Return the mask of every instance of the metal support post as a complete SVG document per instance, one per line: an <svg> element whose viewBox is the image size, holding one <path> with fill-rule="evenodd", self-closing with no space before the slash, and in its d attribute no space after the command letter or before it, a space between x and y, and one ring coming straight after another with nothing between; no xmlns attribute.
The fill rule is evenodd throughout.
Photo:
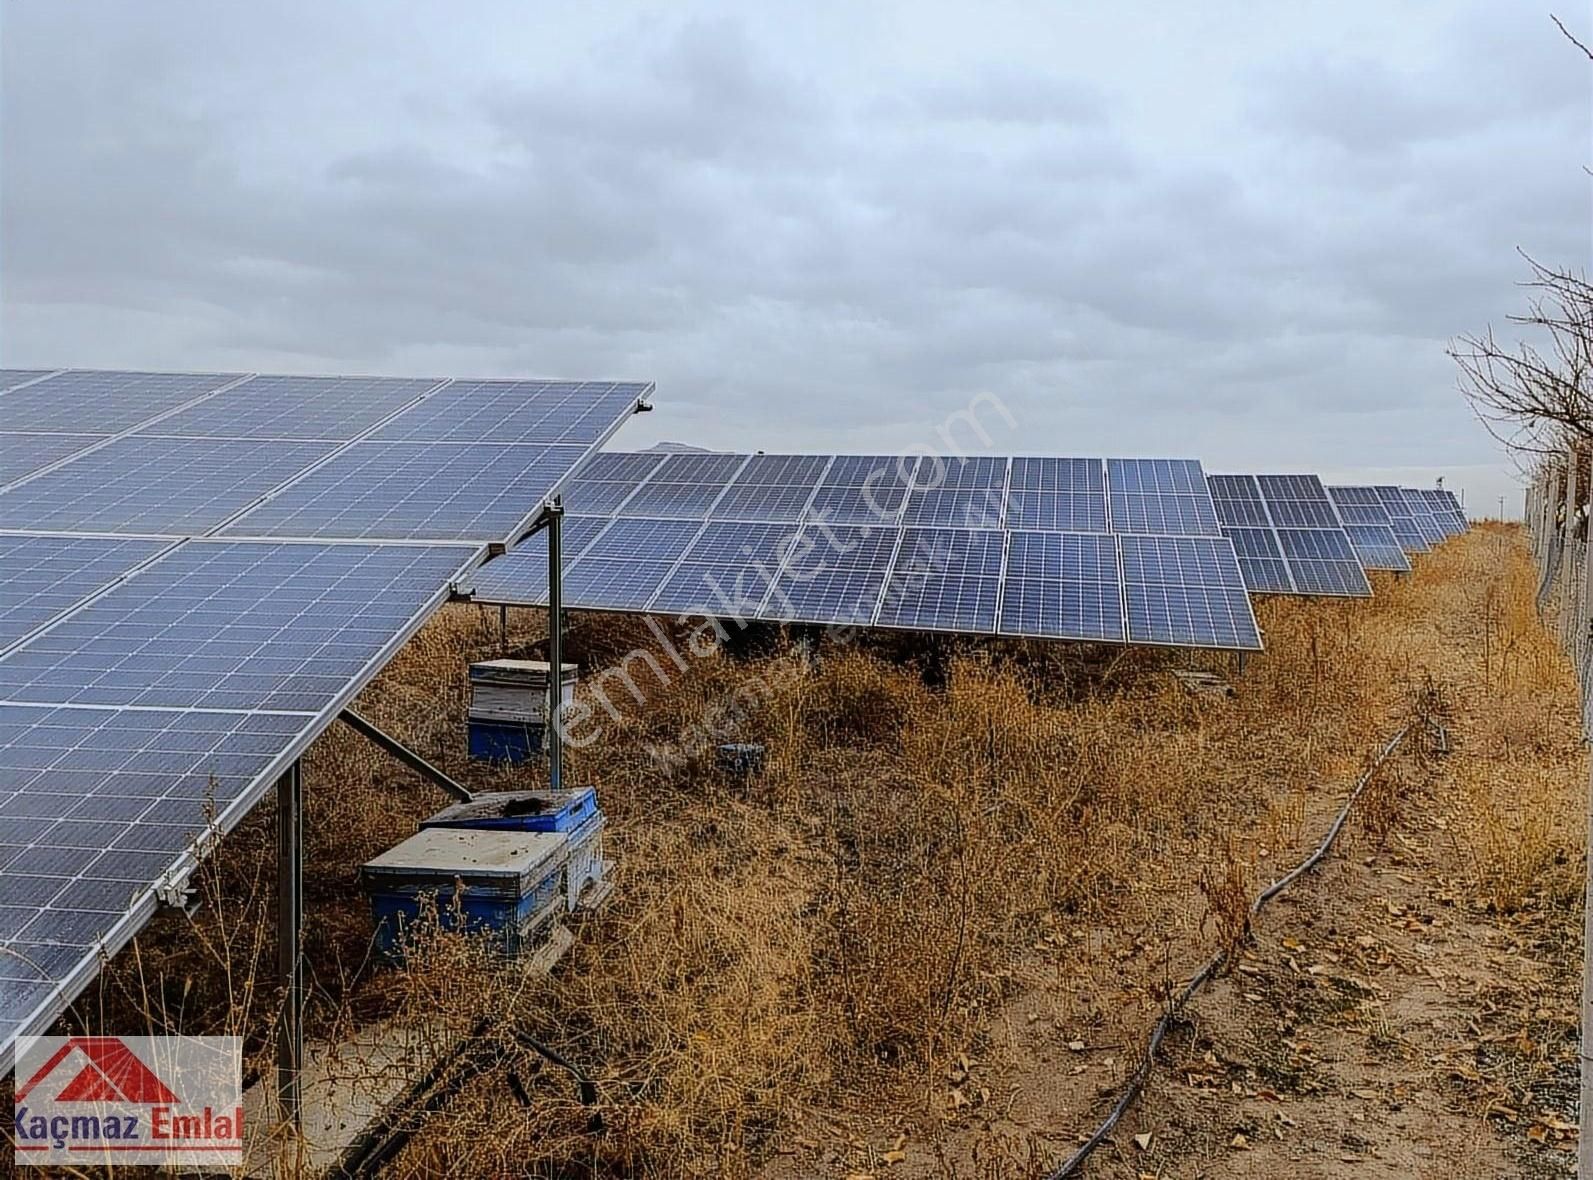
<svg viewBox="0 0 1593 1180"><path fill-rule="evenodd" d="M303 888L302 789L300 765L297 759L277 781L278 829L278 969L284 992L277 1047L276 1076L279 1114L296 1128L300 1125L300 1069L303 1061L304 969L302 950Z"/></svg>
<svg viewBox="0 0 1593 1180"><path fill-rule="evenodd" d="M548 507L548 573L549 641L548 645L550 669L546 737L549 761L549 788L556 791L562 788L562 701L563 675L562 548L562 500L556 497Z"/></svg>
<svg viewBox="0 0 1593 1180"><path fill-rule="evenodd" d="M508 655L508 639L507 604L500 604L499 613L499 621L500 655Z"/></svg>

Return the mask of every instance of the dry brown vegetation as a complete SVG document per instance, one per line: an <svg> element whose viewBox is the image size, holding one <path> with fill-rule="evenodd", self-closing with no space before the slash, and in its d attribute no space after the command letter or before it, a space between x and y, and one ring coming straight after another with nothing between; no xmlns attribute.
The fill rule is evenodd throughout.
<svg viewBox="0 0 1593 1180"><path fill-rule="evenodd" d="M315 745L307 765L309 947L319 1036L385 1015L481 1029L503 1048L419 1133L393 1166L395 1174L753 1175L797 1152L800 1174L853 1158L810 1153L836 1119L863 1115L921 1144L951 1143L998 1104L963 1061L1001 1056L996 1020L1035 980L1108 967L1141 1003L1109 1017L1137 1041L1168 987L1220 942L1242 943L1234 906L1320 835L1318 819L1429 689L1445 699L1456 754L1438 766L1406 753L1367 800L1351 842L1371 848L1386 836L1410 791L1438 791L1474 902L1503 911L1550 905L1570 924L1580 882L1574 685L1532 602L1532 570L1514 529L1479 528L1421 561L1412 578L1378 578L1372 602L1261 601L1268 651L1238 675L1226 656L1033 644L939 646L861 636L809 666L783 646L758 660L702 659L648 696L570 758L569 779L599 786L619 888L552 979L508 980L477 955L442 947L406 973L373 968L356 866L410 833L442 796L338 727ZM161 1026L244 1028L262 1067L269 1016L271 809L267 802L213 860L206 904L193 923L168 913L112 964L81 1007L123 1031L134 1013ZM475 787L532 786L535 772L482 769L463 758L466 662L498 653L497 616L455 605L430 624L363 696L360 710ZM742 716L731 737L768 744L766 772L750 783L724 777L698 736L738 698ZM586 1067L599 1082L604 1130L594 1135L567 1082L512 1043L510 1029L528 1030ZM654 640L636 620L587 616L574 636L575 655L593 667ZM1057 1156L1100 1106L1068 1111L1064 1139L1011 1153L1010 1176ZM1204 666L1232 680L1232 696L1190 692L1169 671ZM537 638L541 620L531 611L511 618L515 645ZM924 1171L956 1172L955 1149Z"/></svg>

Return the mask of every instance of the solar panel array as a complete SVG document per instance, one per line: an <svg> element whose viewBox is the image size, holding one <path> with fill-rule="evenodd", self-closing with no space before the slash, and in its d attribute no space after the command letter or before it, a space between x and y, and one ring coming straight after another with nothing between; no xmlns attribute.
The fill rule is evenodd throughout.
<svg viewBox="0 0 1593 1180"><path fill-rule="evenodd" d="M1211 475L1207 481L1223 532L1234 543L1246 588L1255 593L1364 597L1372 593L1358 554L1333 503L1317 475Z"/></svg>
<svg viewBox="0 0 1593 1180"><path fill-rule="evenodd" d="M1364 569L1398 572L1408 572L1411 566L1396 533L1389 513L1374 486L1336 486L1327 488Z"/></svg>
<svg viewBox="0 0 1593 1180"><path fill-rule="evenodd" d="M0 1060L17 1035L42 1031L92 977L101 951L113 954L153 913L158 885L187 871L213 834L229 830L488 550L518 540L542 505L638 405L651 386L631 384L0 370Z"/></svg>
<svg viewBox="0 0 1593 1180"><path fill-rule="evenodd" d="M796 622L1247 650L1259 649L1259 635L1233 548L1222 535L1199 462L1176 460L982 456L964 459L886 455L642 454L599 455L567 489L565 603L571 607ZM539 606L546 601L546 571L533 556L509 554L476 571L466 592L476 601Z"/></svg>

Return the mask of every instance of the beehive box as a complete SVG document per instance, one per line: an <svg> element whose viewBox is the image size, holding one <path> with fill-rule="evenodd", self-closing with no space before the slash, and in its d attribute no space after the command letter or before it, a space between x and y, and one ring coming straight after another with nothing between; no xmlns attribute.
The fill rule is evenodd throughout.
<svg viewBox="0 0 1593 1180"><path fill-rule="evenodd" d="M551 665L543 661L500 659L471 664L469 669L471 696L469 716L472 721L544 725L547 718ZM577 681L578 665L565 663L563 669L561 701L570 702Z"/></svg>
<svg viewBox="0 0 1593 1180"><path fill-rule="evenodd" d="M569 833L579 828L598 812L595 789L589 787L570 790L478 793L470 802L456 803L422 821L421 828L442 827L564 832Z"/></svg>
<svg viewBox="0 0 1593 1180"><path fill-rule="evenodd" d="M378 950L387 957L401 958L410 932L428 904L435 904L439 926L446 930L487 934L507 956L517 956L537 945L551 920L567 908L565 870L570 840L564 833L442 828L426 828L361 867L361 883L371 899Z"/></svg>

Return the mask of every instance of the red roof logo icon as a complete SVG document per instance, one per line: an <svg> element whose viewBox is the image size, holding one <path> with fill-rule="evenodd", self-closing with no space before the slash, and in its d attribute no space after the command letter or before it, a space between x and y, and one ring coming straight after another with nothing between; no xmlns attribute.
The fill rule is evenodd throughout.
<svg viewBox="0 0 1593 1180"><path fill-rule="evenodd" d="M88 1059L80 1070L55 1097L56 1102L107 1102L145 1104L175 1104L179 1099L119 1037L71 1037L16 1091L15 1100L20 1104L32 1090L58 1069L75 1050Z"/></svg>

